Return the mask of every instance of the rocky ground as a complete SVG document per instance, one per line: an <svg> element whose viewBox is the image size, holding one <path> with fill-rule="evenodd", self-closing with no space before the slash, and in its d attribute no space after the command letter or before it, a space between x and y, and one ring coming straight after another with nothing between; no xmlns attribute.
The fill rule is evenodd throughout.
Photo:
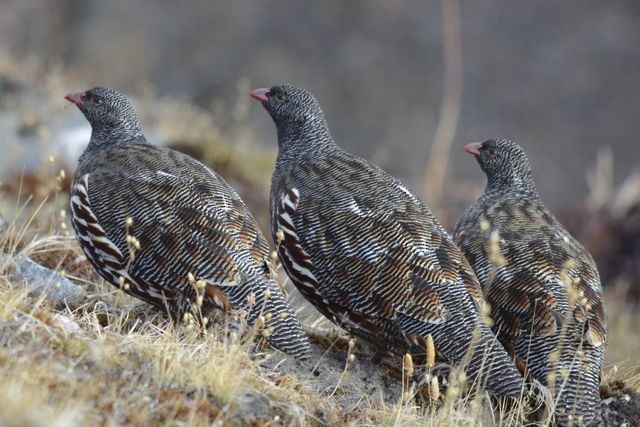
<svg viewBox="0 0 640 427"><path fill-rule="evenodd" d="M297 361L253 343L251 339L218 325L205 334L180 326L171 325L161 313L122 294L96 279L69 238L37 237L15 254L4 252L0 259L0 378L10 393L0 400L0 423L4 425L42 425L52 419L55 425L74 425L79 423L142 425L162 421L174 425L196 425L213 422L224 425L266 424L271 425L413 424L418 422L433 425L489 425L500 419L505 425L518 425L533 418L537 401L529 396L509 408L483 395L460 395L458 388L440 385L439 396L434 396L434 390L419 386L425 374L419 366L410 377L402 367L402 361L381 354L321 321L319 328L312 328L313 355L310 361ZM603 389L602 425L634 425L640 418L640 394L636 391L640 377L627 366L609 369ZM4 232L5 249L16 242ZM57 271L50 269L51 263L58 264Z"/></svg>

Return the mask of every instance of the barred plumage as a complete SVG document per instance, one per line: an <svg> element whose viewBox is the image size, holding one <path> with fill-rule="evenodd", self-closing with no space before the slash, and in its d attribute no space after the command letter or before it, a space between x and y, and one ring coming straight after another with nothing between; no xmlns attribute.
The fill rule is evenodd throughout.
<svg viewBox="0 0 640 427"><path fill-rule="evenodd" d="M343 151L334 143L319 105L313 96L304 90L284 85L252 91L252 96L261 101L277 125L279 152L271 189L272 232L280 259L288 275L303 295L326 317L351 332L387 350L397 353L424 354L426 337L431 334L440 357L455 365L467 363L466 370L470 378L496 395L518 396L523 388L523 379L488 327L483 323L477 306L483 303L480 288L471 268L458 248L421 201L397 180L366 161ZM465 361L468 350L473 354Z"/></svg>
<svg viewBox="0 0 640 427"><path fill-rule="evenodd" d="M473 267L491 306L496 335L509 351L524 363L533 376L552 390L557 404L556 414L560 423L565 425L582 417L586 425L598 417L599 406L599 378L603 361L606 336L606 319L603 306L601 286L596 266L591 256L557 221L543 203L536 190L528 160L522 148L509 140L491 140L467 145L464 149L473 154L488 177L486 191L475 204L467 210L456 225L454 237Z"/></svg>
<svg viewBox="0 0 640 427"><path fill-rule="evenodd" d="M66 98L77 105L92 125L91 141L80 159L71 188L71 219L79 243L90 262L108 282L149 303L165 309L172 317L180 319L186 313L206 312L212 308L244 312L252 325L262 313L266 320L261 332L274 347L300 358L308 358L310 351L308 339L282 291L276 282L269 264L269 248L254 219L238 195L219 175L198 161L180 152L149 144L143 135L133 108L124 96L109 88L94 88L82 94L69 94Z"/></svg>

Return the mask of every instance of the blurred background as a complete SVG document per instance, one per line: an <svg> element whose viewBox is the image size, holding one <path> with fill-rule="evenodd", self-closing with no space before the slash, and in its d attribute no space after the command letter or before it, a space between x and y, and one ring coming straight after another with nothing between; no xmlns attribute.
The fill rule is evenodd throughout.
<svg viewBox="0 0 640 427"><path fill-rule="evenodd" d="M68 180L80 151L89 138L89 127L77 109L64 105L63 94L101 84L129 93L140 113L146 133L154 142L177 147L212 165L241 192L266 230L269 178L277 150L274 125L260 106L246 95L250 89L285 82L309 88L321 102L336 141L346 149L376 163L403 180L430 204L449 230L466 207L483 191L484 177L473 158L461 151L464 144L496 136L517 140L529 154L540 193L549 206L596 257L606 285L635 300L640 297L640 53L640 4L635 0L608 2L581 0L518 2L495 0L454 2L426 0L388 1L251 1L195 0L187 3L170 1L3 0L0 7L0 174L6 194L16 193L64 168Z"/></svg>

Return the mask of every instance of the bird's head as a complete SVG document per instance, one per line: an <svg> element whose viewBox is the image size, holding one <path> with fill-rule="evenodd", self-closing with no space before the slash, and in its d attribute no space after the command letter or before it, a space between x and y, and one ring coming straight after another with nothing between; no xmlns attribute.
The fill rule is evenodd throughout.
<svg viewBox="0 0 640 427"><path fill-rule="evenodd" d="M533 186L533 180L529 161L523 149L518 145L510 140L502 139L491 139L480 143L478 142L467 144L463 149L474 156L487 177L489 187L524 186L526 187Z"/></svg>
<svg viewBox="0 0 640 427"><path fill-rule="evenodd" d="M65 96L66 100L76 105L84 115L91 125L94 130L98 129L102 130L119 129L139 130L139 124L136 112L127 98L116 90L104 87L95 87L84 92L70 93Z"/></svg>
<svg viewBox="0 0 640 427"><path fill-rule="evenodd" d="M279 131L284 131L306 127L326 126L324 114L319 104L313 95L307 90L284 84L266 88L256 89L250 92L250 96L261 102L264 108L269 112Z"/></svg>

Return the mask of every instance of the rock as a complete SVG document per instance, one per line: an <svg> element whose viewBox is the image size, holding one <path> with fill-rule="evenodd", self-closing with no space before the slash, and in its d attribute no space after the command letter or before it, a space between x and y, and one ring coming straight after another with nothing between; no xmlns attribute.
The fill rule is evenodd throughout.
<svg viewBox="0 0 640 427"><path fill-rule="evenodd" d="M72 306L80 304L84 298L83 288L75 284L58 272L52 270L39 264L22 254L17 254L9 263L10 273L14 282L24 282L30 295L35 296L40 296L44 294L49 301L56 305L66 304Z"/></svg>
<svg viewBox="0 0 640 427"><path fill-rule="evenodd" d="M68 334L83 334L82 330L78 323L72 318L68 316L57 313L53 314L53 318L62 329Z"/></svg>
<svg viewBox="0 0 640 427"><path fill-rule="evenodd" d="M599 426L617 426L625 424L630 427L640 425L640 392L630 394L626 393L619 397L610 397L603 399L601 404L602 412L602 419Z"/></svg>
<svg viewBox="0 0 640 427"><path fill-rule="evenodd" d="M332 395L332 401L339 407L345 410L359 405L380 404L393 405L402 397L402 383L398 380L389 377L376 361L379 357L371 347L365 342L360 342L355 353L355 359L349 363L346 374L343 373L348 355L344 343L333 346L327 350L324 345L317 343L312 339L311 349L313 354L309 361L299 361L289 357L285 358L279 357L271 358L262 363L262 367L268 371L270 376L277 377L282 375L293 374L302 378L305 385L321 395L326 396Z"/></svg>
<svg viewBox="0 0 640 427"><path fill-rule="evenodd" d="M232 425L246 425L261 424L276 416L272 412L271 406L269 400L264 396L255 392L244 392L235 397L230 405L232 409L228 419Z"/></svg>

